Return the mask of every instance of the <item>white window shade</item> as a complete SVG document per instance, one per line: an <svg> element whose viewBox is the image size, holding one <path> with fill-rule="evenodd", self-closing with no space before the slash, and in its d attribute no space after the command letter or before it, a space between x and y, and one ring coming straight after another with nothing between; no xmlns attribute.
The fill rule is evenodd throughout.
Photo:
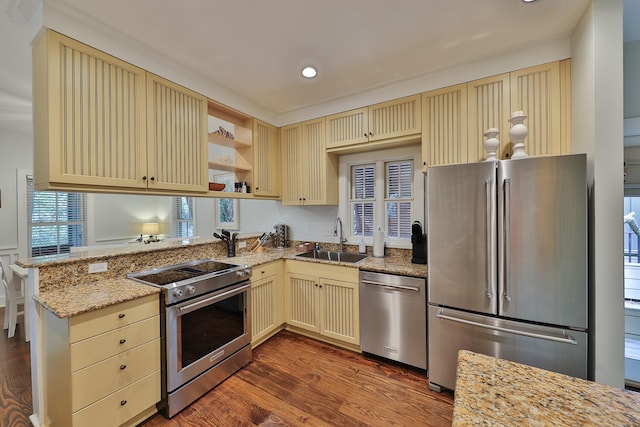
<svg viewBox="0 0 640 427"><path fill-rule="evenodd" d="M414 180L413 175L413 161L408 161L390 162L385 163L385 178L386 186L385 197L386 225L387 237L399 239L407 239L411 237L411 227L413 215L413 184Z"/></svg>
<svg viewBox="0 0 640 427"><path fill-rule="evenodd" d="M362 236L364 237L373 236L374 224L375 181L375 165L359 165L351 167L351 219L352 227L351 234L355 236Z"/></svg>

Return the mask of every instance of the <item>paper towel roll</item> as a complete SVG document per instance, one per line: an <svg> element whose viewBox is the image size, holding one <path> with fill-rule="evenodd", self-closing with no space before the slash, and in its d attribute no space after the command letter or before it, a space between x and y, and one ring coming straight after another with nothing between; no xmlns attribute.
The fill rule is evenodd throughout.
<svg viewBox="0 0 640 427"><path fill-rule="evenodd" d="M384 257L384 231L380 230L376 231L374 231L373 242L373 256L376 257Z"/></svg>

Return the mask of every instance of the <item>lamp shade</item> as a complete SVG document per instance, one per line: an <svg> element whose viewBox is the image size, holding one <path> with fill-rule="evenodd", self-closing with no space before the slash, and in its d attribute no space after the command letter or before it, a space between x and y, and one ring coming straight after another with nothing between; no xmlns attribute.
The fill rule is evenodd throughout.
<svg viewBox="0 0 640 427"><path fill-rule="evenodd" d="M159 234L159 223L152 222L154 223L143 223L142 230L142 234L145 235L155 235Z"/></svg>

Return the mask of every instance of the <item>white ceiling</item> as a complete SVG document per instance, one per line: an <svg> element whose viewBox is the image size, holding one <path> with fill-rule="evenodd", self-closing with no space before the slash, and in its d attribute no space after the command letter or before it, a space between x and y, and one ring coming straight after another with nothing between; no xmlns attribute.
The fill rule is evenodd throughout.
<svg viewBox="0 0 640 427"><path fill-rule="evenodd" d="M277 115L340 98L510 51L539 42L564 38L571 33L591 0L541 0L528 4L518 0L185 0L55 0L76 9L79 14L95 19L170 58L178 64L247 99ZM26 24L20 20L17 12L20 6L32 8L33 0L0 0L3 12L0 18L0 55L4 58L0 73L0 127L30 112L30 52ZM307 63L316 66L319 72L317 79L309 80L300 77L300 71ZM640 0L624 0L635 9L633 16L640 16ZM640 25L625 25L625 29L640 29Z"/></svg>

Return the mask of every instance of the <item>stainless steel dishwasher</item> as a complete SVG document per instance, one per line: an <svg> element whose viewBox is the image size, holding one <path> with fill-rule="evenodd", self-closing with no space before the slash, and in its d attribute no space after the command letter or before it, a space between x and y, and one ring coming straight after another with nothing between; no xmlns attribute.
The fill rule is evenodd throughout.
<svg viewBox="0 0 640 427"><path fill-rule="evenodd" d="M361 349L364 353L368 353L427 370L426 282L425 278L402 276L361 270L359 288Z"/></svg>

